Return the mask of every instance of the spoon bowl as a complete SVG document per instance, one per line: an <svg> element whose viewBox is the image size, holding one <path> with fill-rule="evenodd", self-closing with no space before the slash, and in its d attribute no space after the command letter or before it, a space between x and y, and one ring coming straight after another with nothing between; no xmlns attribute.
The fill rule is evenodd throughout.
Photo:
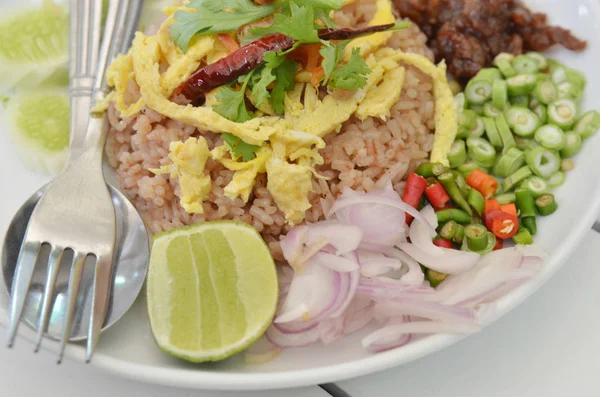
<svg viewBox="0 0 600 397"><path fill-rule="evenodd" d="M103 330L115 323L125 314L137 298L144 283L148 267L150 244L147 232L141 217L131 202L117 189L108 184L115 210L116 220L116 242L111 292ZM7 290L11 291L17 260L28 222L37 203L49 185L45 185L32 195L15 214L7 231L3 247L1 261L2 271ZM93 264L86 263L77 300L70 341L81 341L86 339L89 325L93 292L94 271ZM65 313L64 303L66 302L72 252L67 251L61 263L55 289L55 294L48 327L44 335L54 340L60 340ZM40 256L46 260L39 260L36 266L22 317L22 321L31 328L37 330L47 271L47 261L49 247L43 245Z"/></svg>

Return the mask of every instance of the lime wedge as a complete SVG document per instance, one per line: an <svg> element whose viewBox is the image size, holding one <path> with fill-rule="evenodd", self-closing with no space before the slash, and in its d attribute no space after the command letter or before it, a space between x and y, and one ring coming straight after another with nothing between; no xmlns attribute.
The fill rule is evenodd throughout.
<svg viewBox="0 0 600 397"><path fill-rule="evenodd" d="M10 90L17 85L21 87L36 87L44 83L61 83L68 82L68 35L69 21L66 9L47 2L44 6L37 8L26 8L11 12L6 16L0 17L0 89Z"/></svg>
<svg viewBox="0 0 600 397"><path fill-rule="evenodd" d="M10 124L10 135L21 158L30 169L48 174L57 174L62 168L67 158L69 142L69 124L70 120L69 101L69 95L67 90L56 89L54 90L41 90L33 92L20 92L12 98L7 101L6 109Z"/></svg>
<svg viewBox="0 0 600 397"><path fill-rule="evenodd" d="M147 282L148 310L151 330L157 343L162 350L174 356L193 362L216 361L224 359L245 349L262 335L271 323L276 309L278 294L278 284L275 265L268 248L256 230L247 224L234 221L215 221L202 223L169 231L156 235L153 243Z"/></svg>

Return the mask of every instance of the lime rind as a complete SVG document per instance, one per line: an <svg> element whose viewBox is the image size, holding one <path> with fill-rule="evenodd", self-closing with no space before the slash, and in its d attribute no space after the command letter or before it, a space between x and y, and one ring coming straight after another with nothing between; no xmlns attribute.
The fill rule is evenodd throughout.
<svg viewBox="0 0 600 397"><path fill-rule="evenodd" d="M0 89L9 91L17 86L26 88L39 86L45 84L54 84L63 83L68 75L68 14L65 8L55 5L47 4L42 7L36 8L20 8L4 14L0 19Z"/></svg>
<svg viewBox="0 0 600 397"><path fill-rule="evenodd" d="M245 223L234 221L217 221L201 223L158 234L154 238L147 283L148 312L150 325L154 338L161 350L176 357L192 362L218 361L243 351L262 336L272 322L277 307L278 287L277 276L274 263L268 248L256 230ZM200 335L207 330L199 326L199 330L197 346L184 348L170 341L173 331L172 324L170 300L177 294L181 295L181 290L173 290L183 285L174 281L170 273L167 254L169 246L183 239L189 239L191 250L201 249L198 244L199 239L192 236L204 236L205 249L211 259L206 266L210 267L212 287L219 290L218 282L213 276L227 271L222 267L215 268L215 263L221 255L216 248L218 244L205 244L212 240L207 236L221 234L227 238L228 246L234 254L236 270L239 277L235 283L236 287L229 292L244 303L246 309L245 318L248 323L242 336L233 341L209 348L205 346L206 335ZM201 318L206 312L188 312L192 322L197 315L199 323L211 324L211 329L222 329L219 333L222 341L226 338L225 333L230 336L235 325L223 319L223 312L228 310L224 302L223 290L221 289L221 299L214 305L221 311L217 321L211 317ZM189 300L209 299L204 288L197 297L188 293ZM236 316L242 316L241 311L235 311ZM191 285L187 279L184 285ZM218 290L215 296L219 296ZM229 324L229 328L223 325Z"/></svg>
<svg viewBox="0 0 600 397"><path fill-rule="evenodd" d="M10 136L15 145L14 147L28 169L46 174L55 175L63 168L68 156L70 111L69 113L69 97L67 89L54 89L50 90L20 91L13 97L8 100L6 106L6 111L10 125Z"/></svg>

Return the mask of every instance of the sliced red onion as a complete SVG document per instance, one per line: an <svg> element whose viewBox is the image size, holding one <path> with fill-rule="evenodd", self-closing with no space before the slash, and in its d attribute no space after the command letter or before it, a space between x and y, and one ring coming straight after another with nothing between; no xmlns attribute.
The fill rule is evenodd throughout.
<svg viewBox="0 0 600 397"><path fill-rule="evenodd" d="M449 323L434 321L419 321L415 322L407 322L399 324L388 325L366 336L362 341L362 346L368 349L371 345L392 340L394 338L399 338L404 335L408 334L427 333L439 333L448 334L473 333L479 331L480 327L472 324L456 323Z"/></svg>
<svg viewBox="0 0 600 397"><path fill-rule="evenodd" d="M327 247L333 247L335 253L339 255L356 250L362 239L362 231L358 226L352 225L343 225L336 221L325 221L316 224L300 226L292 229L288 233L281 241L281 246L284 257L293 268L299 268L302 264L310 259L316 253Z"/></svg>
<svg viewBox="0 0 600 397"><path fill-rule="evenodd" d="M247 349L244 352L244 359L246 363L251 364L263 364L268 362L275 358L282 350L282 349L276 346L267 339L266 336L262 336Z"/></svg>
<svg viewBox="0 0 600 397"><path fill-rule="evenodd" d="M400 270L402 267L402 262L394 258L389 258L380 253L371 252L362 250L357 253L359 258L361 275L365 277L373 277L382 275L394 270Z"/></svg>
<svg viewBox="0 0 600 397"><path fill-rule="evenodd" d="M328 244L334 247L337 255L341 255L353 251L357 249L363 237L363 232L360 227L354 225L342 224L332 221L326 221L309 225L307 228L307 237L306 244L309 246L323 239L327 240Z"/></svg>
<svg viewBox="0 0 600 397"><path fill-rule="evenodd" d="M313 318L318 316L323 312L330 309L340 294L340 274L318 264L313 264L309 263L301 272L296 272L295 276L290 284L290 288L285 301L282 312L274 321L276 323L283 323L293 321L304 317Z"/></svg>
<svg viewBox="0 0 600 397"><path fill-rule="evenodd" d="M402 315L416 316L427 319L440 321L448 323L457 323L478 324L478 319L474 311L470 309L456 306L432 302L427 302L416 299L409 299L405 298L400 300L382 300L375 305L375 310L377 314L389 317L394 317Z"/></svg>
<svg viewBox="0 0 600 397"><path fill-rule="evenodd" d="M380 335L379 339L372 342L367 348L371 352L375 353L388 350L402 346L409 342L411 338L411 335L406 333L404 334L390 333ZM410 322L410 318L407 316L397 316L399 317L389 318L386 322L385 327L389 326L396 325L404 324Z"/></svg>
<svg viewBox="0 0 600 397"><path fill-rule="evenodd" d="M324 345L330 344L340 339L344 336L344 331L345 327L344 322L344 317L338 317L336 318L331 318L320 322L318 326L321 340Z"/></svg>
<svg viewBox="0 0 600 397"><path fill-rule="evenodd" d="M369 297L362 295L356 295L348 307L345 316L345 335L348 335L357 332L367 326L374 318L373 303Z"/></svg>
<svg viewBox="0 0 600 397"><path fill-rule="evenodd" d="M355 271L343 274L349 277L348 281L348 285L347 292L339 305L335 304L334 307L336 309L332 309L331 317L337 317L342 315L349 305L354 297L356 293L360 279L360 275L358 271ZM343 296L341 293L339 297Z"/></svg>
<svg viewBox="0 0 600 397"><path fill-rule="evenodd" d="M318 340L320 336L318 328L315 326L307 330L301 331L294 333L284 333L278 328L276 324L272 324L267 330L265 334L266 337L271 343L280 348L305 347L310 345Z"/></svg>
<svg viewBox="0 0 600 397"><path fill-rule="evenodd" d="M519 285L524 280L530 279L538 273L541 259L533 257L524 257L522 250L515 247L495 251L482 257L476 267L463 274L449 276L437 289L440 298L447 304L459 304L469 306L473 306L482 302L489 302L501 294L505 294Z"/></svg>
<svg viewBox="0 0 600 397"><path fill-rule="evenodd" d="M464 272L470 269L477 264L480 255L474 253L447 249L448 254L441 258L419 249L414 245L407 243L399 244L399 248L415 260L420 263L429 268L442 273L451 274L456 274Z"/></svg>
<svg viewBox="0 0 600 397"><path fill-rule="evenodd" d="M341 256L337 256L329 253L323 252L317 252L310 260L311 266L317 264L328 268L334 271L345 273L359 270L359 266L358 262Z"/></svg>
<svg viewBox="0 0 600 397"><path fill-rule="evenodd" d="M411 285L421 285L424 280L424 274L418 262L405 253L395 248L390 248L385 253L389 256L395 258L399 260L408 267L408 271L402 276L401 280L405 283Z"/></svg>
<svg viewBox="0 0 600 397"><path fill-rule="evenodd" d="M306 241L306 226L301 226L292 228L280 241L280 245L284 257L290 266L294 267L298 261L304 249L304 245Z"/></svg>
<svg viewBox="0 0 600 397"><path fill-rule="evenodd" d="M343 196L338 199L331 209L342 222L347 222L360 226L364 234L364 242L384 246L390 246L398 242L404 234L405 223L404 225L405 213L409 213L417 219L424 220L420 213L413 207L403 202L391 187L387 188L382 191L348 196ZM341 212L339 211L348 209L349 212ZM393 211L390 207L397 210Z"/></svg>
<svg viewBox="0 0 600 397"><path fill-rule="evenodd" d="M451 297L445 300L446 303L459 305L470 306L483 302L488 302L492 300L490 297L502 296L518 286L521 283L512 283L530 279L537 275L538 271L534 269L515 269L513 270L499 271L495 273L486 275L475 280L472 284L468 285Z"/></svg>

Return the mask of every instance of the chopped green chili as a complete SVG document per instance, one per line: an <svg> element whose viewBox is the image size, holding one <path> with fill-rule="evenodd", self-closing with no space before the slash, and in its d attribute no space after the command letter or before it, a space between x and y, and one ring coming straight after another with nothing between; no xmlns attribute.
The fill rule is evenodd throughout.
<svg viewBox="0 0 600 397"><path fill-rule="evenodd" d="M458 223L456 232L452 240L453 242L457 244L461 244L463 243L464 235L464 226Z"/></svg>
<svg viewBox="0 0 600 397"><path fill-rule="evenodd" d="M458 227L458 223L454 220L450 220L444 224L440 230L439 234L443 239L452 240L456 233Z"/></svg>
<svg viewBox="0 0 600 397"><path fill-rule="evenodd" d="M446 190L446 191L454 203L464 210L469 216L472 215L472 211L468 203L464 197L461 191L456 182L455 174L448 172L439 176L438 179L442 184ZM476 139L475 137L470 139Z"/></svg>
<svg viewBox="0 0 600 397"><path fill-rule="evenodd" d="M515 192L515 202L518 212L519 216L523 219L529 217L535 217L536 215L535 201L530 191L525 189L517 189Z"/></svg>
<svg viewBox="0 0 600 397"><path fill-rule="evenodd" d="M485 199L481 193L475 189L470 189L467 197L467 201L470 205L475 211L475 212L481 216L483 213L485 205Z"/></svg>
<svg viewBox="0 0 600 397"><path fill-rule="evenodd" d="M430 284L432 288L435 288L440 284L447 278L448 274L443 273L427 268L426 272L426 277Z"/></svg>
<svg viewBox="0 0 600 397"><path fill-rule="evenodd" d="M519 230L512 238L515 244L522 245L528 245L533 244L534 241L532 236L530 232L527 228L523 227L522 226Z"/></svg>
<svg viewBox="0 0 600 397"><path fill-rule="evenodd" d="M545 216L549 215L555 212L558 207L554 195L550 194L546 194L539 197L535 200L535 204L540 215Z"/></svg>
<svg viewBox="0 0 600 397"><path fill-rule="evenodd" d="M447 167L440 163L425 162L419 165L416 170L415 173L425 178L427 178L441 175L442 174L447 171Z"/></svg>
<svg viewBox="0 0 600 397"><path fill-rule="evenodd" d="M466 226L465 227L465 236L469 250L476 252L482 251L486 248L488 240L487 234L488 232L486 228L482 225L478 224L471 224Z"/></svg>
<svg viewBox="0 0 600 397"><path fill-rule="evenodd" d="M537 233L537 228L536 217L528 217L522 219L522 223L524 227L528 229L531 234L534 235Z"/></svg>
<svg viewBox="0 0 600 397"><path fill-rule="evenodd" d="M437 211L436 214L439 223L454 221L459 224L469 224L471 220L471 216L466 212L462 210L453 208L452 209L448 209Z"/></svg>

